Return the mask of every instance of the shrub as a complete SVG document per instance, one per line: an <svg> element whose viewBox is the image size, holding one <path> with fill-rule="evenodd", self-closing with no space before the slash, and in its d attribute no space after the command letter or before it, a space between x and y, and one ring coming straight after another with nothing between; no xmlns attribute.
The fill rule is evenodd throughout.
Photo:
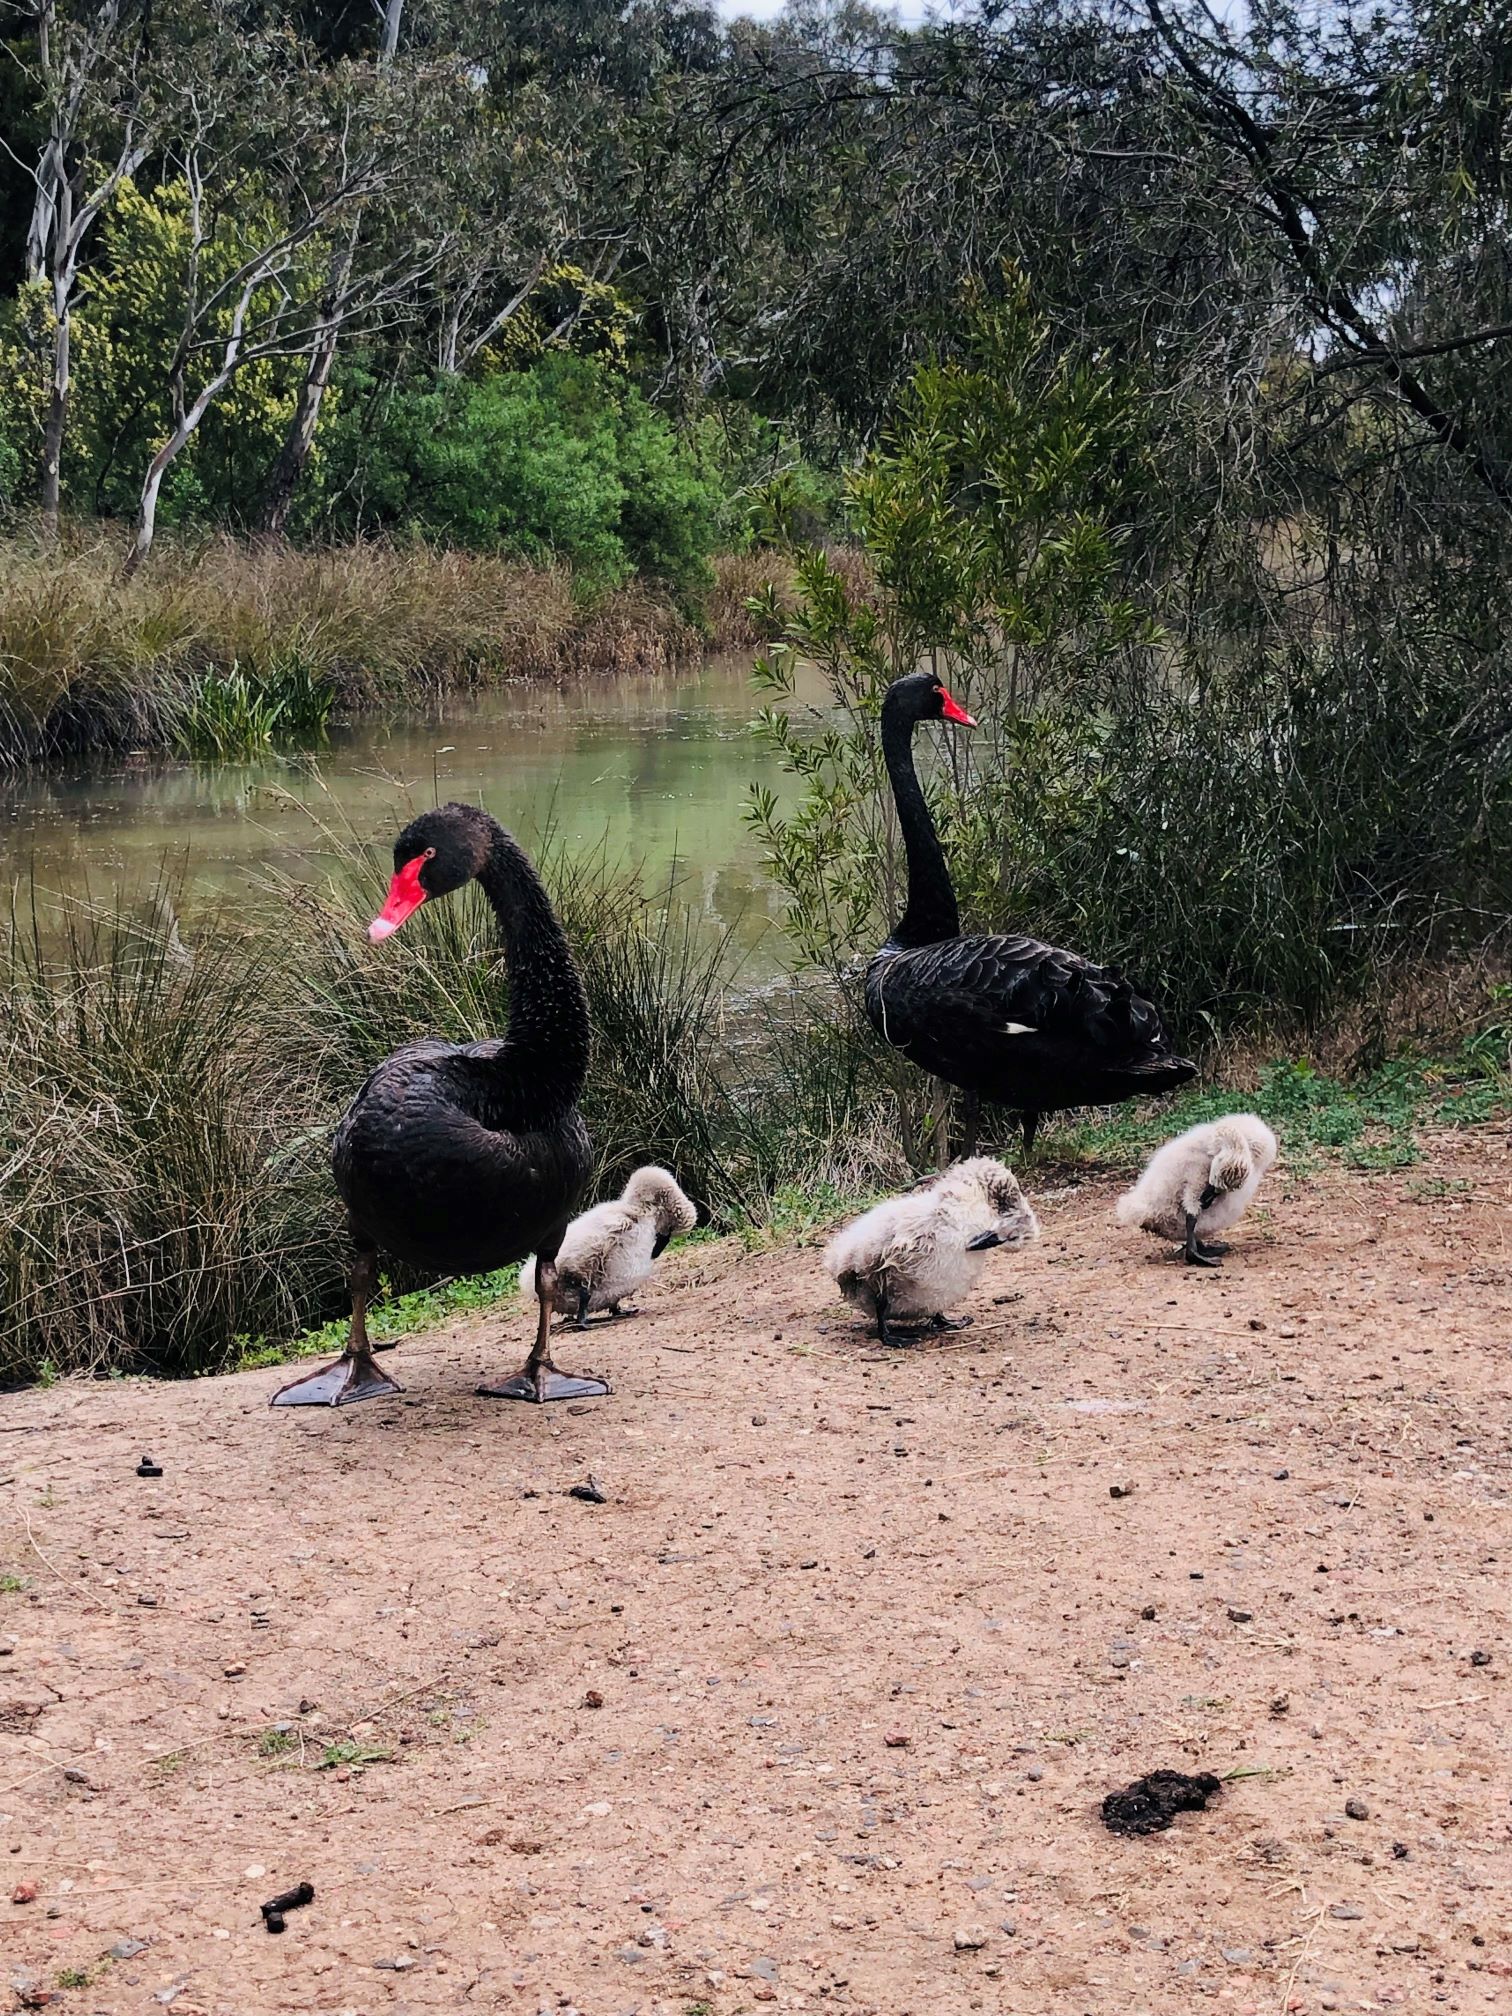
<svg viewBox="0 0 1512 2016"><path fill-rule="evenodd" d="M356 380L327 438L323 481L305 507L312 522L341 533L415 529L473 548L568 562L581 583L599 588L625 581L637 570L688 593L702 583L714 534L712 493L691 452L634 388L592 360L554 354L528 370L375 393Z"/></svg>
<svg viewBox="0 0 1512 2016"><path fill-rule="evenodd" d="M1216 636L1184 615L1157 563L1146 565L1144 607L1129 591L1122 557L1149 479L1137 392L1104 362L1055 356L1021 289L1002 308L969 321L966 359L917 371L891 430L854 476L851 504L876 585L864 603L821 552L800 555L792 601L769 594L764 615L779 639L756 669L771 697L763 728L800 787L795 804L755 791L750 816L788 903L787 925L803 958L832 970L879 943L900 910L904 869L878 744L877 713L888 682L921 665L933 666L983 724L976 735L919 736L920 759L969 928L1027 931L1132 969L1172 1013L1186 1047L1235 1031L1313 1029L1396 972L1506 934L1512 887L1512 656L1489 615L1499 592L1493 572L1454 585L1478 621L1447 626L1436 612L1437 582L1329 622L1275 594L1285 617ZM835 711L816 733L787 707L800 661L822 670ZM1306 526L1284 544L1306 551Z"/></svg>

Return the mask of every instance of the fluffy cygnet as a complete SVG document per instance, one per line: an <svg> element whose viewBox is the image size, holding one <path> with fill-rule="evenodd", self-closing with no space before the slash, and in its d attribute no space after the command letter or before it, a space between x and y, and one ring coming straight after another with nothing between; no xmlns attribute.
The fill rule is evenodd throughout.
<svg viewBox="0 0 1512 2016"><path fill-rule="evenodd" d="M620 1315L622 1302L648 1279L655 1261L675 1234L693 1229L697 1222L697 1210L668 1170L651 1164L634 1172L619 1199L600 1203L570 1222L555 1260L558 1282L554 1307L575 1313L578 1327L586 1327L589 1312L607 1310ZM521 1271L520 1291L527 1300L535 1297L535 1260L532 1255Z"/></svg>
<svg viewBox="0 0 1512 2016"><path fill-rule="evenodd" d="M962 1328L969 1318L948 1321L943 1312L961 1301L975 1284L991 1247L1024 1245L1039 1235L1039 1224L1013 1173L1002 1163L989 1158L973 1158L957 1164L906 1193L879 1204L836 1234L825 1252L825 1265L847 1300L875 1318L878 1338L886 1345L909 1341L892 1333L894 1318L927 1318L935 1329Z"/></svg>
<svg viewBox="0 0 1512 2016"><path fill-rule="evenodd" d="M1133 1187L1118 1200L1115 1209L1119 1221L1181 1244L1188 1264L1214 1266L1229 1247L1206 1236L1234 1225L1245 1211L1277 1156L1277 1140L1269 1127L1254 1114L1235 1114L1195 1126L1162 1146L1151 1159Z"/></svg>

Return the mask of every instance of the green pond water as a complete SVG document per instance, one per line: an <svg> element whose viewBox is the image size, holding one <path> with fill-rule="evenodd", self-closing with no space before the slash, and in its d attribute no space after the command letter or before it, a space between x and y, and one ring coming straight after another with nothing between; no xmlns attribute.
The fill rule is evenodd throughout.
<svg viewBox="0 0 1512 2016"><path fill-rule="evenodd" d="M257 900L257 873L268 867L319 877L331 864L329 830L387 844L415 810L451 797L482 803L532 849L550 832L576 852L603 849L612 864L640 869L650 887L672 886L704 931L734 936L748 977L768 975L784 963L778 897L765 880L742 814L750 781L783 786L778 767L748 730L756 705L746 658L711 661L689 677L626 679L563 691L524 685L438 705L432 714L337 728L316 758L211 765L137 759L0 776L0 815L6 835L7 881L34 881L40 893L136 901L166 876L181 885L187 912L208 899Z"/></svg>

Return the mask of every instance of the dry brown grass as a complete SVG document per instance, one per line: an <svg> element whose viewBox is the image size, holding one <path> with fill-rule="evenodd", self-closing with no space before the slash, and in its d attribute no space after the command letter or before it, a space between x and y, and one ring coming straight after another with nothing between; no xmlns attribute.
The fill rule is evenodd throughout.
<svg viewBox="0 0 1512 2016"><path fill-rule="evenodd" d="M163 746L196 680L237 667L251 681L274 680L292 663L330 688L340 710L402 704L434 690L509 679L554 681L633 670L667 670L692 662L701 646L692 623L636 583L587 603L575 597L570 573L477 554L366 544L304 549L219 538L196 544L168 542L136 579L120 580L118 548L95 532L78 532L51 556L22 539L0 547L0 762L119 746Z"/></svg>
<svg viewBox="0 0 1512 2016"><path fill-rule="evenodd" d="M792 562L786 554L770 549L754 549L718 556L713 563L715 582L705 604L705 619L711 640L718 651L752 648L766 641L766 631L747 605L751 599L775 589L780 608L787 609L793 601L794 577ZM840 574L853 601L861 603L871 599L872 579L865 555L859 547L835 545L826 550L830 565Z"/></svg>

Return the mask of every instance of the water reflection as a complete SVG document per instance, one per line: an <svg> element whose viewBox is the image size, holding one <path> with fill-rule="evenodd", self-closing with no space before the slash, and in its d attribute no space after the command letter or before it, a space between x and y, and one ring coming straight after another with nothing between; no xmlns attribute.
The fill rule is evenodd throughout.
<svg viewBox="0 0 1512 2016"><path fill-rule="evenodd" d="M148 887L164 868L184 874L188 907L198 895L248 891L262 866L318 875L331 861L327 827L364 839L391 837L411 811L447 797L481 801L533 849L552 830L576 851L604 847L609 858L661 882L676 875L679 895L711 931L732 931L758 971L780 963L781 945L770 929L779 901L763 877L742 814L750 781L782 787L778 767L748 732L754 705L746 659L713 661L691 678L626 680L563 692L525 685L438 704L432 714L339 730L314 764L273 758L229 767L124 759L104 767L0 777L0 811L10 835L9 869L35 878L40 889L103 896Z"/></svg>

